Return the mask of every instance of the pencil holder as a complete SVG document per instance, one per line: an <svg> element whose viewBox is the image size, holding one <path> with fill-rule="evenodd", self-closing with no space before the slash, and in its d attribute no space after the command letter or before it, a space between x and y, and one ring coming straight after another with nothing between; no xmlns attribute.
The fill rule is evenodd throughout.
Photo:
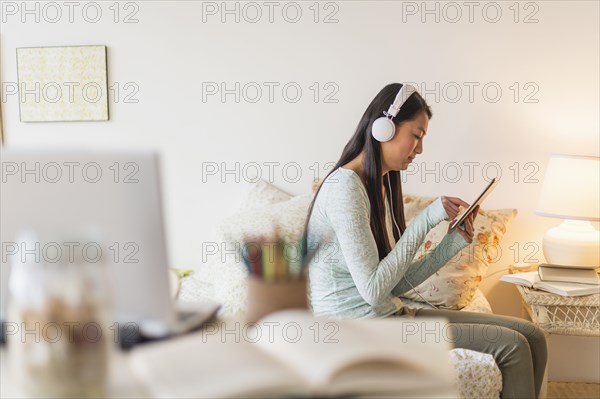
<svg viewBox="0 0 600 399"><path fill-rule="evenodd" d="M266 281L259 277L250 274L247 281L247 305L246 322L251 323L256 322L265 316L273 312L285 309L299 308L308 309L307 296L307 278L304 276L294 279L278 281Z"/></svg>

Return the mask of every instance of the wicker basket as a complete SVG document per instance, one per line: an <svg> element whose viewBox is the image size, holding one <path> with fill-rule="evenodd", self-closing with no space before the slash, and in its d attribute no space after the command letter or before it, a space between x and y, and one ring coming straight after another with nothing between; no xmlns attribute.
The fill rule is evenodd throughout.
<svg viewBox="0 0 600 399"><path fill-rule="evenodd" d="M526 308L533 322L549 333L570 335L591 336L600 336L600 294L596 294L577 297L564 297L522 286L517 285L524 302L528 305Z"/></svg>

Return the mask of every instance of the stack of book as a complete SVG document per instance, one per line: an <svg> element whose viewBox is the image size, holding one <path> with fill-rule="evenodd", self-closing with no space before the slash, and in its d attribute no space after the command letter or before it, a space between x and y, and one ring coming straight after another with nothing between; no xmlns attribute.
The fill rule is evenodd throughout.
<svg viewBox="0 0 600 399"><path fill-rule="evenodd" d="M500 280L511 283L525 286L550 292L559 295L569 297L580 296L600 293L600 269L580 268L542 263L536 271L512 274L502 276Z"/></svg>

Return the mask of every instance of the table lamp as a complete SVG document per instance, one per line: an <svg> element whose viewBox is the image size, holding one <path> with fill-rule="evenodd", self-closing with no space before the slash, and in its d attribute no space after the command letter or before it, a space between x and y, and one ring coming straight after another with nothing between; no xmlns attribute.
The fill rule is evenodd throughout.
<svg viewBox="0 0 600 399"><path fill-rule="evenodd" d="M600 157L552 154L548 163L538 204L535 213L542 216L565 219L560 225L549 230L544 235L542 245L545 258L547 263L561 265L565 267L596 268L600 266L600 232L593 227L591 223L600 221Z"/></svg>

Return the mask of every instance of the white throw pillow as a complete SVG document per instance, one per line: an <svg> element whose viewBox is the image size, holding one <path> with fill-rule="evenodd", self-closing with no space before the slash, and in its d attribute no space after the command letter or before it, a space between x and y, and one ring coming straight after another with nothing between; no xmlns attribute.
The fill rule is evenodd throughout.
<svg viewBox="0 0 600 399"><path fill-rule="evenodd" d="M263 207L270 204L274 204L289 200L294 196L278 188L272 184L262 179L257 182L252 184L245 194L239 209L242 210L247 210L252 208Z"/></svg>
<svg viewBox="0 0 600 399"><path fill-rule="evenodd" d="M234 317L243 315L246 310L246 278L248 273L240 252L243 246L244 240L252 237L267 236L274 232L276 226L282 239L287 242L294 242L299 241L302 235L309 206L314 194L306 194L291 198L290 200L272 204L267 204L262 207L253 206L249 207L245 206L243 210L223 220L216 233L217 238L216 243L219 249L216 253L207 257L207 263L205 267L209 268L214 276L214 299L223 305L219 315L227 317Z"/></svg>

